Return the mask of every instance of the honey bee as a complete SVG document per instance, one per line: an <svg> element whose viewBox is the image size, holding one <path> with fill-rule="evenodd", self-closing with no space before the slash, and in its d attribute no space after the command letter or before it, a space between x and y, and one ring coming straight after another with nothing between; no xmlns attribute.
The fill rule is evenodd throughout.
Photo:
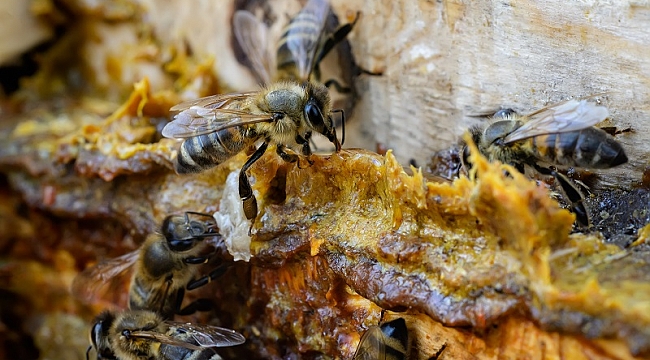
<svg viewBox="0 0 650 360"><path fill-rule="evenodd" d="M218 165L261 140L262 143L243 165L239 177L239 195L242 200L245 217L254 222L258 212L257 203L246 172L265 152L270 144L275 144L277 154L286 162L297 162L301 155L307 157L312 154L309 142L313 132L321 133L333 144L338 152L345 137L344 127L340 143L337 137L331 114L340 113L344 124L343 110L333 110L327 86L310 80L310 75L318 62L352 27L337 32L331 40L323 41L322 36L325 20L330 9L327 0L311 0L289 24L278 49L278 79L284 79L271 84L271 58L264 49L267 41L266 28L260 21L247 11L238 11L234 18L236 37L250 60L256 73L266 86L260 91L211 96L178 104L170 109L177 115L163 128L162 135L169 138L184 139L176 158L175 171L180 174L199 172Z"/></svg>
<svg viewBox="0 0 650 360"><path fill-rule="evenodd" d="M128 307L133 310L149 310L158 312L165 319L172 317L176 314L183 315L190 314L196 311L205 311L211 309L211 304L202 298L181 309L181 304L186 290L192 290L202 286L225 272L226 266L222 265L197 280L193 280L198 268L193 265L207 263L209 255L202 255L208 246L204 239L208 237L220 237L211 215L187 211L183 216L175 215L167 216L162 224L160 233L150 234L139 249L116 258L101 262L83 271L74 279L71 290L74 295L83 301L90 303L116 293L122 293L115 288L123 282L125 275L132 274L128 295ZM190 220L190 215L208 217L211 221Z"/></svg>
<svg viewBox="0 0 650 360"><path fill-rule="evenodd" d="M309 0L300 12L293 17L283 30L283 34L278 43L275 57L271 56L268 46L270 42L267 26L248 11L244 10L236 11L233 18L233 30L238 42L250 63L257 78L264 84L268 84L272 81L283 81L287 80L301 82L309 80L312 75L318 80L319 76L319 65L322 59L339 43L350 33L357 21L358 17L351 23L342 26L330 34L326 34L325 28L327 17L331 9L327 0ZM327 84L339 85L331 81Z"/></svg>
<svg viewBox="0 0 650 360"><path fill-rule="evenodd" d="M371 326L362 336L356 351L353 357L354 360L406 360L409 339L408 330L406 326L406 322L402 317L396 319L378 326Z"/></svg>
<svg viewBox="0 0 650 360"><path fill-rule="evenodd" d="M583 100L571 100L547 107L525 116L519 115L511 110L501 110L494 115L496 121L483 130L479 127L470 128L470 133L480 152L491 161L497 160L513 166L522 173L526 172L524 167L529 166L541 174L553 176L558 182L571 204L580 225L589 226L588 214L582 203L582 194L566 176L554 170L551 166L572 167L591 169L602 169L611 168L625 163L628 159L621 144L604 131L593 126L609 116L608 108ZM472 165L468 163L469 149L465 146L463 150L463 164L466 169Z"/></svg>
<svg viewBox="0 0 650 360"><path fill-rule="evenodd" d="M130 310L122 312L105 311L96 318L90 332L91 344L86 353L86 359L89 360L90 352L94 347L97 354L97 359L116 360L174 360L178 359L195 360L218 360L222 358L212 349L216 347L224 347L240 345L245 342L245 337L233 330L209 325L203 325L166 321L158 314L152 311L142 310Z"/></svg>

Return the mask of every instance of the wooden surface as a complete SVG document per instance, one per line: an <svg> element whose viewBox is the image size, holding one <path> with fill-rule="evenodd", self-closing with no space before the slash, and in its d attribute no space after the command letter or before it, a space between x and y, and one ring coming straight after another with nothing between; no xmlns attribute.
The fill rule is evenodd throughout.
<svg viewBox="0 0 650 360"><path fill-rule="evenodd" d="M53 34L52 25L37 17L39 11L43 9L43 3L39 4L33 5L31 1L17 0L3 0L0 4L0 39L0 65L8 65L16 62L21 54L36 45L49 39Z"/></svg>
<svg viewBox="0 0 650 360"><path fill-rule="evenodd" d="M468 126L485 120L473 115L496 111L503 106L525 113L568 98L611 92L604 102L610 109L612 121L607 124L623 128L631 127L635 131L618 136L629 156L629 163L615 170L603 171L603 184L627 185L640 179L642 171L650 164L648 135L650 124L650 1L632 0L613 2L585 1L568 3L558 0L529 2L485 0L470 1L332 0L333 8L341 20L360 10L361 17L349 39L357 62L367 70L384 72L382 76L362 76L355 82L361 98L348 125L356 134L349 137L347 146L375 149L377 142L395 150L396 157L406 164L412 157L422 166L434 152L455 143ZM230 19L234 8L233 1L202 1L192 9L179 0L168 0L164 6L150 6L155 2L146 0L159 36L165 41L186 38L195 52L215 55L215 68L221 80L234 90L249 89L256 85L249 71L237 61L233 51ZM266 10L274 15L273 31L277 34L287 18L299 8L298 0L271 0ZM240 6L254 6L239 1Z"/></svg>
<svg viewBox="0 0 650 360"><path fill-rule="evenodd" d="M650 29L650 2L627 1L613 2L584 1L567 3L562 1L394 1L364 1L360 6L365 16L351 38L352 47L361 66L372 70L385 69L383 78L367 78L364 82L368 89L356 114L364 114L362 121L373 124L376 140L393 149L400 160L405 161L412 157L422 163L432 151L444 148L456 140L468 126L481 120L468 115L494 111L502 106L509 107L524 113L572 97L580 97L603 92L612 92L604 103L609 107L614 125L621 128L632 127L636 132L619 137L629 156L629 163L618 169L604 172L607 182L626 185L632 180L639 180L641 169L650 164L648 137L650 130ZM334 1L338 10L352 1Z"/></svg>

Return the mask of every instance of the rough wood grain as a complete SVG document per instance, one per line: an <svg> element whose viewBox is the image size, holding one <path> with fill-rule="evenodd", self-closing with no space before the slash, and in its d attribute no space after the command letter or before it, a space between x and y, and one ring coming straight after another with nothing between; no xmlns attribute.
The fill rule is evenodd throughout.
<svg viewBox="0 0 650 360"><path fill-rule="evenodd" d="M395 150L396 156L405 163L410 157L423 162L433 151L448 147L469 126L481 120L470 115L494 111L505 105L523 113L572 97L579 97L608 91L612 92L604 102L610 109L613 124L621 128L632 127L636 132L619 136L629 155L629 163L617 169L604 172L604 183L626 186L632 181L640 181L640 173L650 162L648 142L650 104L647 100L650 95L650 4L646 1L630 1L612 2L584 1L568 3L560 1L392 1L332 1L339 14L349 8L361 10L365 16L350 39L356 58L362 67L371 70L384 69L384 76L362 79L362 101L355 114L373 131L376 140Z"/></svg>
<svg viewBox="0 0 650 360"><path fill-rule="evenodd" d="M376 142L393 149L399 160L406 164L412 158L422 165L436 151L452 145L468 127L485 120L472 115L489 113L506 106L525 113L568 98L610 92L604 102L610 109L612 119L610 124L622 128L632 127L635 131L618 136L629 156L629 163L614 170L603 171L602 185L626 186L641 179L641 173L650 163L648 136L650 128L650 43L650 1L583 1L567 4L558 0L529 2L485 0L474 1L332 0L333 11L343 19L360 10L362 16L349 38L356 61L366 70L383 72L383 76L361 76L356 83L361 98L350 122L349 146L376 149ZM190 8L178 0L167 0L165 6L155 6L151 0L142 0L160 37L163 42L187 41L196 53L215 56L214 69L227 86L235 90L248 89L256 85L250 71L238 62L232 46L231 17L235 7L234 1L200 2ZM300 9L298 0L271 0L264 9L276 37L290 14ZM260 4L244 1L236 4L241 8Z"/></svg>

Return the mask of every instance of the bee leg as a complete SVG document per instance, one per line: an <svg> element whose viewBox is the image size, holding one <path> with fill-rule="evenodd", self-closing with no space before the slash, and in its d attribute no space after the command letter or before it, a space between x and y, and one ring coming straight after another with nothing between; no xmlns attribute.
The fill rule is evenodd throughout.
<svg viewBox="0 0 650 360"><path fill-rule="evenodd" d="M337 44L344 40L351 31L359 18L360 12L357 12L355 19L350 23L340 26L333 34L329 35L323 44L316 60L314 63L319 64L322 60L333 48Z"/></svg>
<svg viewBox="0 0 650 360"><path fill-rule="evenodd" d="M193 314L197 312L204 312L212 310L214 307L214 303L208 299L202 298L193 301L186 306L176 312L176 314L182 316L189 315Z"/></svg>
<svg viewBox="0 0 650 360"><path fill-rule="evenodd" d="M334 87L338 93L344 94L351 93L352 89L349 87L342 86L338 81L334 79L329 79L331 80L327 80L324 84L327 88Z"/></svg>
<svg viewBox="0 0 650 360"><path fill-rule="evenodd" d="M289 149L287 149L285 145L279 144L276 149L277 154L285 161L291 163L298 161L299 157L296 153Z"/></svg>
<svg viewBox="0 0 650 360"><path fill-rule="evenodd" d="M299 134L296 138L296 142L301 145L302 145L302 154L306 157L312 156L312 152L311 147L312 146L316 149L318 148L317 147L312 138L312 133L313 132L309 131L307 132L306 132L304 137L301 137ZM308 161L312 166L313 164L313 160L312 162L309 158Z"/></svg>
<svg viewBox="0 0 650 360"><path fill-rule="evenodd" d="M562 174L550 169L535 165L535 170L544 175L549 175L554 177L570 203L572 212L576 215L577 224L581 227L587 228L590 227L590 221L588 213L583 202L583 196L569 178Z"/></svg>
<svg viewBox="0 0 650 360"><path fill-rule="evenodd" d="M258 209L256 200L254 196L253 191L247 176L247 171L252 165L255 162L264 154L268 146L268 142L264 142L249 158L245 163L242 168L239 175L239 195L242 200L244 213L247 219L253 222L257 215Z"/></svg>
<svg viewBox="0 0 650 360"><path fill-rule="evenodd" d="M581 193L571 181L571 180L562 174L553 171L553 174L557 180L565 194L571 203L572 210L576 216L577 223L582 227L588 228L590 224L589 216L583 202L583 197Z"/></svg>
<svg viewBox="0 0 650 360"><path fill-rule="evenodd" d="M306 158L309 163L310 166L313 165L313 161L309 158L312 154L310 143L312 139L312 133L313 132L310 131L306 132L304 137L297 135L295 141L300 145L302 145L301 154Z"/></svg>
<svg viewBox="0 0 650 360"><path fill-rule="evenodd" d="M208 262L209 261L209 257L205 256L207 257L188 257L182 260L187 264L190 264L195 265L204 264Z"/></svg>
<svg viewBox="0 0 650 360"><path fill-rule="evenodd" d="M228 264L222 264L213 270L208 274L196 280L190 281L186 287L187 290L192 290L206 285L213 280L223 275L228 268Z"/></svg>

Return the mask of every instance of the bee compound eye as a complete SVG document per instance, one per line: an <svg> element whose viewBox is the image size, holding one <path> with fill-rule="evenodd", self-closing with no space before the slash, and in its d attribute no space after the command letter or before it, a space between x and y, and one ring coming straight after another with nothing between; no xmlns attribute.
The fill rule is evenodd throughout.
<svg viewBox="0 0 650 360"><path fill-rule="evenodd" d="M304 111L305 113L305 117L310 124L312 128L316 130L322 134L325 130L324 118L320 110L316 104L309 102L305 107Z"/></svg>
<svg viewBox="0 0 650 360"><path fill-rule="evenodd" d="M514 110L512 109L502 109L498 111L492 116L495 118L506 119L516 114Z"/></svg>

